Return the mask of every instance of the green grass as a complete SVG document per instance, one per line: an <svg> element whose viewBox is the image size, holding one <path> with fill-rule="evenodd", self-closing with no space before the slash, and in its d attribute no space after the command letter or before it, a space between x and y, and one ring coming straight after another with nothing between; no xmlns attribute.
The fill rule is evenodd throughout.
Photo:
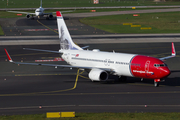
<svg viewBox="0 0 180 120"><path fill-rule="evenodd" d="M100 3L98 4L93 4L93 0L58 0L43 0L43 6L44 8L49 7L92 7L113 6L141 6L162 5L180 5L180 3L179 1L165 0L168 2L158 2L158 3L148 0L136 0L138 1L130 0L100 0ZM36 7L35 8L40 6L40 0L9 0L8 5L7 4L7 0L0 0L0 8L32 8Z"/></svg>
<svg viewBox="0 0 180 120"><path fill-rule="evenodd" d="M99 29L104 30L108 32L115 33L179 33L180 29L180 20L179 15L180 17L180 12L170 12L166 13L150 13L140 14L140 16L138 16L134 17L132 14L124 15L119 15L105 16L93 17L80 19L81 22L83 23ZM131 23L134 25L140 25L143 27L150 27L153 29L141 30L140 27L132 27L129 25L123 25L123 23Z"/></svg>
<svg viewBox="0 0 180 120"><path fill-rule="evenodd" d="M76 113L76 117L74 118L51 118L53 119L48 118L48 120L81 120L180 120L180 113ZM20 115L4 116L0 116L0 120L47 120L46 115L44 114L38 114L34 115Z"/></svg>
<svg viewBox="0 0 180 120"><path fill-rule="evenodd" d="M1 27L0 28L0 36L3 35L4 35L4 33Z"/></svg>
<svg viewBox="0 0 180 120"><path fill-rule="evenodd" d="M21 17L23 16L17 16L17 13L12 13L4 11L0 11L0 18L10 18ZM24 16L26 16L25 14Z"/></svg>

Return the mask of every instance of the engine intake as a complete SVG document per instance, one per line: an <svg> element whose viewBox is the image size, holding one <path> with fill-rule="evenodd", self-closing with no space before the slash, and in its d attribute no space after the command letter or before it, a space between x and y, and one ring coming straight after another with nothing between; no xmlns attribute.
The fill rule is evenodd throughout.
<svg viewBox="0 0 180 120"><path fill-rule="evenodd" d="M30 18L30 15L28 14L25 16L28 18Z"/></svg>
<svg viewBox="0 0 180 120"><path fill-rule="evenodd" d="M98 69L93 69L88 73L90 74L88 74L90 79L93 81L106 81L108 78L108 73L106 71Z"/></svg>
<svg viewBox="0 0 180 120"><path fill-rule="evenodd" d="M51 18L52 20L53 16L52 13L51 15L50 13L49 18Z"/></svg>

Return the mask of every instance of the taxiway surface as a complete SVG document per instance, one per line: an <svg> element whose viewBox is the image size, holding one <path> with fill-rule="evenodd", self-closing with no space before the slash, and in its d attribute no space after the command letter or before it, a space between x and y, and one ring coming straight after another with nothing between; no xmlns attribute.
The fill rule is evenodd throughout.
<svg viewBox="0 0 180 120"><path fill-rule="evenodd" d="M166 61L173 73L166 79L166 81L160 84L160 87L156 88L153 85L153 80L145 80L141 82L140 78L128 78L127 83L118 82L118 78L112 75L107 82L93 82L85 77L87 77L87 73L85 72L81 75L85 76L76 79L76 69L71 70L51 67L41 66L16 65L8 62L3 47L7 48L14 61L33 62L36 60L52 60L55 58L59 58L58 54L47 53L23 50L21 49L25 47L55 50L59 50L59 45L39 45L39 46L22 45L20 46L0 46L0 66L4 69L0 69L0 96L1 100L0 107L0 114L19 114L42 113L49 111L65 111L88 112L178 112L180 109L179 101L180 97L180 70L179 57L173 58ZM135 53L149 55L156 57L168 56L171 52L171 43L132 43L134 44L126 43L120 44L114 43L116 44L91 44L89 49L98 48L104 51L110 51L115 50L116 52ZM47 62L54 64L66 64L62 61L54 62ZM175 43L176 49L178 52L179 50L180 43ZM80 44L80 46L84 46L85 44ZM43 106L40 110L39 106Z"/></svg>

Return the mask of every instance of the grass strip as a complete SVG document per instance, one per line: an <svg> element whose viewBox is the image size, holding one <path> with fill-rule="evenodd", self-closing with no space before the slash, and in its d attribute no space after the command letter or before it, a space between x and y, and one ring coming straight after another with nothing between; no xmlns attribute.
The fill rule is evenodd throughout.
<svg viewBox="0 0 180 120"><path fill-rule="evenodd" d="M93 0L59 0L61 1L55 0L43 0L43 6L44 8L49 7L95 7L112 6L154 6L169 5L180 5L180 1L166 0L166 2L155 2L152 0L135 0L137 1L131 0L99 0L99 4L93 4ZM0 0L0 8L30 8L39 7L40 5L40 0L8 0Z"/></svg>
<svg viewBox="0 0 180 120"><path fill-rule="evenodd" d="M65 120L179 120L180 118L180 114L179 112L175 113L175 112L173 113L76 113L75 118L48 118L48 120L60 120L58 119ZM47 120L46 115L47 114L36 114L34 115L6 115L0 116L0 120Z"/></svg>
<svg viewBox="0 0 180 120"><path fill-rule="evenodd" d="M4 35L4 33L0 25L0 36Z"/></svg>
<svg viewBox="0 0 180 120"><path fill-rule="evenodd" d="M92 17L80 19L80 22L99 29L112 33L179 33L180 29L180 20L179 15L180 17L180 12L168 12L166 13L148 13L139 14L139 16L133 16L133 14L119 15L106 16ZM131 25L122 25L125 23L132 23L132 25L141 25L141 27L136 27L131 27ZM144 28L152 28L150 29L141 29L142 26Z"/></svg>

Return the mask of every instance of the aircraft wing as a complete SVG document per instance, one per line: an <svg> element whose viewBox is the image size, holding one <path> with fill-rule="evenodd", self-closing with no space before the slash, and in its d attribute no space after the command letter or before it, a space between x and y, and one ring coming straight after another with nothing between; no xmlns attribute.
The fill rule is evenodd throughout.
<svg viewBox="0 0 180 120"><path fill-rule="evenodd" d="M35 13L26 12L16 11L6 11L8 12L17 13L26 14L35 15ZM50 13L42 13L45 15L55 14L57 12L52 12ZM70 10L72 11L61 11L61 13L69 12L73 12L75 10Z"/></svg>
<svg viewBox="0 0 180 120"><path fill-rule="evenodd" d="M18 11L6 11L9 12L16 13L27 14L31 14L35 15L35 13L24 12Z"/></svg>
<svg viewBox="0 0 180 120"><path fill-rule="evenodd" d="M61 13L70 12L76 11L74 10L70 10L68 11L61 11ZM51 12L54 13L56 14L56 12Z"/></svg>
<svg viewBox="0 0 180 120"><path fill-rule="evenodd" d="M176 56L176 53L173 41L172 44L172 51L171 56L164 57L162 58L158 58L163 61L164 60L171 58Z"/></svg>
<svg viewBox="0 0 180 120"><path fill-rule="evenodd" d="M53 64L49 64L35 63L31 63L19 62L15 62L11 59L12 60L8 60L11 62L17 64L31 65L35 65L44 66L51 66L56 68L60 67L61 68L74 68L87 69L101 69L109 72L113 72L114 70L113 69L103 68L89 67L78 66L64 65Z"/></svg>
<svg viewBox="0 0 180 120"><path fill-rule="evenodd" d="M42 13L45 15L56 14L56 12L52 12L50 13ZM73 12L75 10L70 10L72 11L61 11L61 13L69 12Z"/></svg>
<svg viewBox="0 0 180 120"><path fill-rule="evenodd" d="M57 51L46 50L38 49L34 49L28 48L24 48L22 49L27 50L39 51L46 52L57 53L61 53L63 52ZM6 49L5 51L7 51Z"/></svg>
<svg viewBox="0 0 180 120"><path fill-rule="evenodd" d="M114 72L114 70L113 69L105 68L92 67L78 66L64 65L52 64L48 64L36 63L32 63L18 62L14 62L10 56L7 50L5 49L4 49L8 58L9 62L11 62L17 64L21 64L32 65L47 66L52 66L58 68L56 67L67 68L75 68L88 69L92 69L97 68L95 69L100 69L110 72Z"/></svg>

